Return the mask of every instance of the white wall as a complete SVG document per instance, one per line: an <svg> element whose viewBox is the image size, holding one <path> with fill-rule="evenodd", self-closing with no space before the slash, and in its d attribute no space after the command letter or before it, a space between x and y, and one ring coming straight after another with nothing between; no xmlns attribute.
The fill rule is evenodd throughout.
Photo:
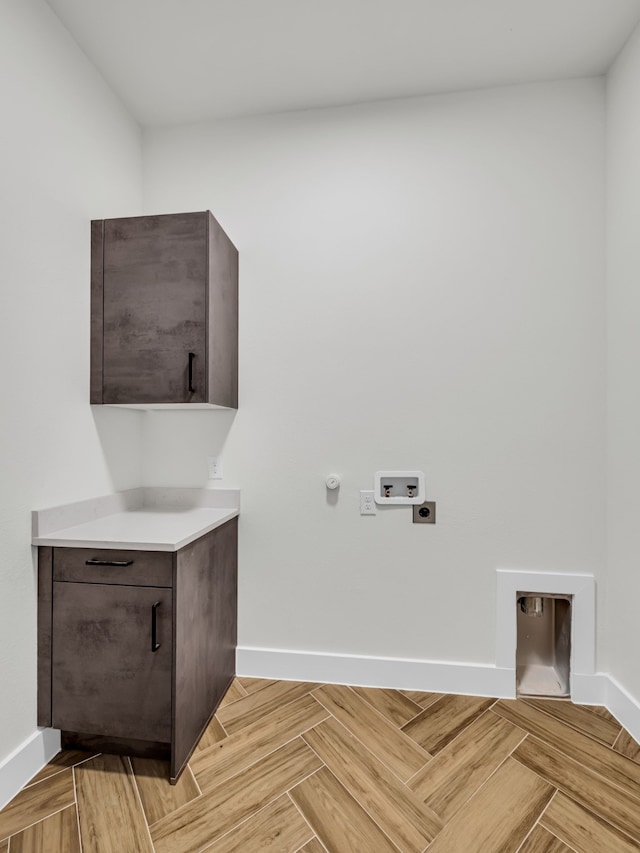
<svg viewBox="0 0 640 853"><path fill-rule="evenodd" d="M145 133L145 212L212 209L239 248L241 260L240 408L233 422L224 413L155 413L146 424L145 482L189 485L205 480L205 455L224 450L225 484L241 486L240 643L247 646L495 663L495 568L601 573L604 561L604 94L602 80L583 80L221 122ZM412 525L410 509L390 509L368 518L358 514L358 489L372 487L375 469L416 467L426 472L427 496L439 504L436 527ZM323 479L329 471L343 474L338 503L327 500Z"/></svg>
<svg viewBox="0 0 640 853"><path fill-rule="evenodd" d="M2 107L0 142L0 357L3 399L0 432L0 761L36 730L36 565L30 544L30 510L138 485L141 476L140 451L142 415L134 412L106 411L93 413L88 404L89 360L89 219L140 212L141 143L139 130L54 15L41 0L4 0L0 5L0 103Z"/></svg>
<svg viewBox="0 0 640 853"><path fill-rule="evenodd" d="M638 666L638 650L640 643L640 623L638 605L640 597L640 241L638 234L640 211L640 30L638 29L610 71L607 82L607 223L608 227L607 298L608 365L608 575L611 624L610 656L612 675L640 702L640 670Z"/></svg>

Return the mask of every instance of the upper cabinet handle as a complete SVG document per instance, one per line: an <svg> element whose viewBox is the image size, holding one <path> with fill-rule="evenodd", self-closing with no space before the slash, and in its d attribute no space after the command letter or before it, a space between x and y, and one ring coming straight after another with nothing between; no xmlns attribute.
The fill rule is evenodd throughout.
<svg viewBox="0 0 640 853"><path fill-rule="evenodd" d="M196 392L193 386L193 362L196 356L194 352L189 352L188 375L188 389L190 393Z"/></svg>
<svg viewBox="0 0 640 853"><path fill-rule="evenodd" d="M122 561L110 560L90 559L85 561L85 565L98 566L126 567L133 564L133 560Z"/></svg>

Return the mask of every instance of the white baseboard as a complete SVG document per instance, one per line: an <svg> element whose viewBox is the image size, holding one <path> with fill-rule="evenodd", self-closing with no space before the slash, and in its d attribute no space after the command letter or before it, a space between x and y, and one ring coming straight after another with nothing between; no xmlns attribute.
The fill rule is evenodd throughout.
<svg viewBox="0 0 640 853"><path fill-rule="evenodd" d="M58 730L46 728L37 730L0 763L0 809L4 807L38 771L60 751L61 745L61 736Z"/></svg>
<svg viewBox="0 0 640 853"><path fill-rule="evenodd" d="M515 669L490 665L334 654L246 647L237 647L237 671L240 676L287 680L320 682L400 689L411 689L447 693L515 698ZM640 742L640 704L609 673L595 673L591 675L574 674L572 678L572 701L581 704L604 705L636 740Z"/></svg>
<svg viewBox="0 0 640 853"><path fill-rule="evenodd" d="M605 673L596 673L591 675L574 674L571 679L571 697L572 701L578 704L607 706L607 694L609 679L609 675Z"/></svg>
<svg viewBox="0 0 640 853"><path fill-rule="evenodd" d="M421 690L433 692L455 693L506 698L515 698L515 671L482 664L454 663L414 659L376 657L244 647L238 647L236 659L238 673L243 676L289 680L312 681L363 686Z"/></svg>
<svg viewBox="0 0 640 853"><path fill-rule="evenodd" d="M608 709L636 741L640 742L640 702L630 695L626 690L613 676L609 675L607 680L605 705Z"/></svg>

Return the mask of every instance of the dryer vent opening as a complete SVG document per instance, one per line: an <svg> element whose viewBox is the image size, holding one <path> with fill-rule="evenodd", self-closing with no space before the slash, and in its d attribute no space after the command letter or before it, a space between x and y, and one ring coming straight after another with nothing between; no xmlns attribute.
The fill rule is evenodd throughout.
<svg viewBox="0 0 640 853"><path fill-rule="evenodd" d="M541 593L519 592L517 596L517 625L516 678L517 696L570 697L571 615L572 597Z"/></svg>

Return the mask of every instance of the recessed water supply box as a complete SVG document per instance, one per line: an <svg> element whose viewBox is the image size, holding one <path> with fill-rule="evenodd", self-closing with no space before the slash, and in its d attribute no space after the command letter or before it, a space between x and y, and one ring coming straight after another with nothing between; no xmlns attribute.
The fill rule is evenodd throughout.
<svg viewBox="0 0 640 853"><path fill-rule="evenodd" d="M516 601L517 615L516 680L517 696L570 697L570 668L571 644L572 596L542 593L518 592Z"/></svg>
<svg viewBox="0 0 640 853"><path fill-rule="evenodd" d="M374 476L374 498L376 503L382 505L411 505L420 504L425 501L425 480L424 473L420 471L377 471Z"/></svg>

